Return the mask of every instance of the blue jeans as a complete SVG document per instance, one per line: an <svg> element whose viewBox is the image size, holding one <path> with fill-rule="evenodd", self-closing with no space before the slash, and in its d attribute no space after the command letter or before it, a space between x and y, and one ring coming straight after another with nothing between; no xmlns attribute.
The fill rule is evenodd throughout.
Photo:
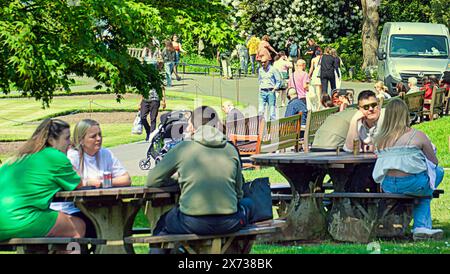
<svg viewBox="0 0 450 274"><path fill-rule="evenodd" d="M382 187L384 191L389 193L406 194L418 196L431 196L433 192L429 185L429 179L426 171L421 173L404 177L396 177L386 176L382 183ZM413 212L414 223L412 228L419 228L419 227L431 229L432 227L431 211L430 207L431 203L431 199L419 199L419 204L414 205ZM436 170L436 179L435 188L443 181L444 171L440 166Z"/></svg>
<svg viewBox="0 0 450 274"><path fill-rule="evenodd" d="M247 74L248 72L248 59L247 55L243 56L240 56L240 63L241 73L243 74Z"/></svg>
<svg viewBox="0 0 450 274"><path fill-rule="evenodd" d="M256 54L252 54L254 55L250 55L250 59L251 63L252 74L255 74L256 58Z"/></svg>
<svg viewBox="0 0 450 274"><path fill-rule="evenodd" d="M165 64L164 62L165 68L166 80L167 84L166 82L167 87L171 87L172 85L172 80L171 75L173 71L174 65L174 63L172 62L166 62Z"/></svg>
<svg viewBox="0 0 450 274"><path fill-rule="evenodd" d="M276 105L276 95L274 91L264 91L260 90L259 93L259 98L258 113L265 116L265 108L267 104L267 108L268 106L270 116L270 120L276 120L276 111L275 113Z"/></svg>

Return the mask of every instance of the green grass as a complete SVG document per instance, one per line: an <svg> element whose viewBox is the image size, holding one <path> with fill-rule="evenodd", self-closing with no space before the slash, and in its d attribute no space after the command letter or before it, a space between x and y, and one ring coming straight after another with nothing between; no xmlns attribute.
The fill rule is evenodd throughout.
<svg viewBox="0 0 450 274"><path fill-rule="evenodd" d="M41 103L33 99L23 98L14 98L0 99L0 141L23 141L29 138L38 125L40 120L49 117L55 117L75 112L101 112L124 111L137 111L137 107L141 96L133 94L127 94L121 102L117 102L114 95L108 94L103 95L92 95L55 97L49 108L43 109ZM213 107L218 113L220 117L224 117L220 105L221 103L220 98L189 93L173 92L167 91L167 110L173 110L184 109L191 110L200 105L207 105ZM138 141L142 140L142 136L130 134L132 123L112 123L101 125L104 137L104 146L109 147ZM3 160L11 156L6 154L0 154L0 160Z"/></svg>
<svg viewBox="0 0 450 274"><path fill-rule="evenodd" d="M446 194L442 195L439 199L433 199L432 204L433 227L443 229L445 233L444 240L438 241L418 242L414 242L410 240L382 240L378 239L374 241L380 246L380 253L385 254L450 254L450 196L447 194L450 193L450 174L447 173L438 189L444 189ZM257 244L253 246L251 253L254 254L367 254L373 252L373 249L368 248L367 244L357 244L341 243L328 240L323 242L314 244L294 243L291 242L285 245L277 244ZM269 177L271 182L281 182L282 176L273 168L262 168L264 169L243 172L246 181L265 176ZM135 220L134 227L148 227L148 222L142 210L140 211ZM144 185L146 177L142 176L132 176L133 185ZM148 247L144 245L136 245L135 248L137 254L144 254L148 253Z"/></svg>
<svg viewBox="0 0 450 274"><path fill-rule="evenodd" d="M439 161L439 165L445 167L450 167L450 154L449 147L450 125L450 117L447 116L433 121L427 122L422 123L414 126L413 127L426 133L431 140L437 148L437 157Z"/></svg>

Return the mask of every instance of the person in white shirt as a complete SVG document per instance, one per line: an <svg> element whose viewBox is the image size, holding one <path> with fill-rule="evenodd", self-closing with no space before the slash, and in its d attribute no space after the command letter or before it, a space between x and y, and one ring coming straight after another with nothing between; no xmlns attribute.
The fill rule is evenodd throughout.
<svg viewBox="0 0 450 274"><path fill-rule="evenodd" d="M73 147L69 149L67 155L74 168L82 179L83 186L93 187L97 188L102 187L104 172L111 172L112 176L112 187L121 187L131 185L131 179L128 173L117 158L112 153L109 149L102 148L102 135L99 123L90 119L84 119L77 123L74 129L73 136ZM50 208L68 214L81 217L86 223L86 237L90 236L88 230L94 228L89 226L90 220L84 216L74 204L70 202L58 202L56 203L51 203Z"/></svg>
<svg viewBox="0 0 450 274"><path fill-rule="evenodd" d="M420 91L418 86L417 85L417 78L413 77L409 77L411 78L408 78L408 85L409 91L408 89L407 93L417 92Z"/></svg>

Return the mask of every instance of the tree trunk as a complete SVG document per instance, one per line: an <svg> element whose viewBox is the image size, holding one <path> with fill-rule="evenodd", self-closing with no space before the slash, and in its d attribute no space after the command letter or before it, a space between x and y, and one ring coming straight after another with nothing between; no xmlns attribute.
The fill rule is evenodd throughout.
<svg viewBox="0 0 450 274"><path fill-rule="evenodd" d="M365 69L371 66L376 66L377 62L377 58L376 53L378 46L378 31L379 19L378 8L380 4L380 0L361 0L363 13L362 39L363 53L363 62L362 69Z"/></svg>

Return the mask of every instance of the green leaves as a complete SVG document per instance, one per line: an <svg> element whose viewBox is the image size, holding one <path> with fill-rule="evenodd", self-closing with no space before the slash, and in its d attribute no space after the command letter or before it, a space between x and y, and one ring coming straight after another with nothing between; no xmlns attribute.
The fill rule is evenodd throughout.
<svg viewBox="0 0 450 274"><path fill-rule="evenodd" d="M158 10L141 3L133 1L112 0L103 2L92 0L79 1L77 5L68 5L66 0L45 0L29 2L15 0L6 5L0 3L0 90L4 93L10 93L11 82L25 96L31 96L42 101L44 107L48 106L56 88L61 86L70 91L70 74L91 76L109 88L120 100L120 95L125 93L128 87L133 88L140 94L148 94L150 87L156 87L161 92L161 80L158 72L152 67L142 64L136 59L129 56L127 52L127 46L146 43L151 36L160 31L162 23Z"/></svg>

